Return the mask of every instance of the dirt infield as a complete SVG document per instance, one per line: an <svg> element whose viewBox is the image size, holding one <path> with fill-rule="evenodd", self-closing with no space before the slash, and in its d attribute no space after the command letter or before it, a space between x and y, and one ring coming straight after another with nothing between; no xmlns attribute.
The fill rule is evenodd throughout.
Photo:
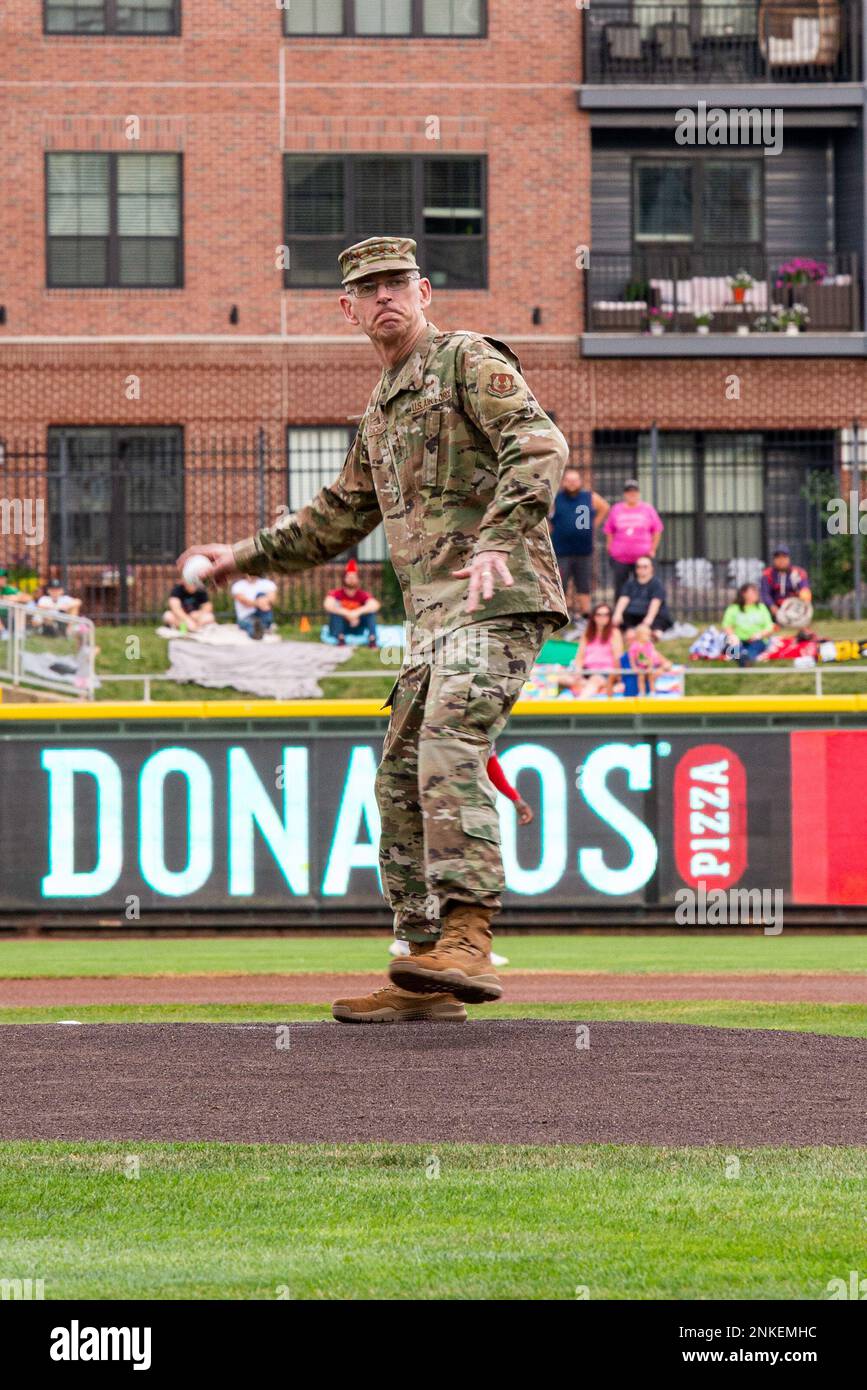
<svg viewBox="0 0 867 1390"><path fill-rule="evenodd" d="M0 983L0 1007L34 1007L58 1005L138 1004L326 1003L337 997L366 993L384 983L383 973L328 974L309 973L292 975L264 974L3 979ZM517 1003L601 1001L730 1000L782 1003L867 1003L867 974L730 974L621 974L507 971L503 971L504 1001Z"/></svg>
<svg viewBox="0 0 867 1390"><path fill-rule="evenodd" d="M4 1065L0 1071L0 1139L137 1140L452 1142L456 1141L764 1145L867 1144L867 1040L772 1031L606 1022L589 1024L588 1047L578 1047L575 1023L500 1021L355 1029L326 1024L256 1025L7 1025L3 1030Z"/></svg>

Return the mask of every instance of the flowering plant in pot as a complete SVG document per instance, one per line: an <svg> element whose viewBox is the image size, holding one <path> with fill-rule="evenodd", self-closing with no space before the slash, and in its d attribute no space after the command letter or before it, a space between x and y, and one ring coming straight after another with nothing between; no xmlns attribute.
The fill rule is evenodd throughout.
<svg viewBox="0 0 867 1390"><path fill-rule="evenodd" d="M809 313L806 306L800 303L793 303L789 308L779 308L779 316L780 324L787 333L793 335L799 332L809 321Z"/></svg>
<svg viewBox="0 0 867 1390"><path fill-rule="evenodd" d="M760 315L753 321L752 328L753 332L760 333L779 332L783 326L780 320L781 306L776 305L772 307L770 312Z"/></svg>
<svg viewBox="0 0 867 1390"><path fill-rule="evenodd" d="M709 332L712 319L712 311L709 309L694 310L694 319L697 333L707 335Z"/></svg>
<svg viewBox="0 0 867 1390"><path fill-rule="evenodd" d="M796 257L780 265L775 282L776 288L823 280L828 272L828 265L810 258Z"/></svg>
<svg viewBox="0 0 867 1390"><path fill-rule="evenodd" d="M651 307L648 314L650 331L654 336L659 336L663 334L666 328L670 326L674 314L670 311L665 311L655 307Z"/></svg>
<svg viewBox="0 0 867 1390"><path fill-rule="evenodd" d="M752 288L755 282L752 276L746 270L738 270L735 275L729 278L729 284L732 291L734 302L739 303L743 303L745 298L746 291Z"/></svg>

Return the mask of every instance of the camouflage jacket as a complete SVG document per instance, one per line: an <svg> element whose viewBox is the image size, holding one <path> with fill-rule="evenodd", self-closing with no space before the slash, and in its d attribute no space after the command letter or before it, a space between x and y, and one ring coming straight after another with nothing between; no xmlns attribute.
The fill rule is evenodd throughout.
<svg viewBox="0 0 867 1390"><path fill-rule="evenodd" d="M443 332L429 323L393 383L383 370L338 478L300 510L233 547L239 570L260 574L270 570L292 573L323 563L357 544L383 520L391 559L402 589L407 616L420 630L446 632L482 620L511 614L550 613L568 621L568 612L546 521L569 453L565 438L535 400L521 374L519 360L504 343L469 332ZM452 576L479 550L505 551L514 585L498 588L473 614L465 611L469 580Z"/></svg>

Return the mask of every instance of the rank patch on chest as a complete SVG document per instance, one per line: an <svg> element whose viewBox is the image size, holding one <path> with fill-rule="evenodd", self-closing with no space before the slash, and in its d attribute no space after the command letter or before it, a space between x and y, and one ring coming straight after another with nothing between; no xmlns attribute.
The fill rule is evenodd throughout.
<svg viewBox="0 0 867 1390"><path fill-rule="evenodd" d="M421 414L451 399L452 395L452 386L447 386L438 395L422 397L415 401L411 407L411 414L413 417Z"/></svg>
<svg viewBox="0 0 867 1390"><path fill-rule="evenodd" d="M518 387L514 377L510 372L492 373L487 387L489 394L501 398L507 397L517 392Z"/></svg>

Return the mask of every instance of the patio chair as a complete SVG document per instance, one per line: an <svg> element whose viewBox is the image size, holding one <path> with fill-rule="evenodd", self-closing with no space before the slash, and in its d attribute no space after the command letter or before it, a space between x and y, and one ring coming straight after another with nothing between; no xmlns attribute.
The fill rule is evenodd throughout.
<svg viewBox="0 0 867 1390"><path fill-rule="evenodd" d="M664 69L686 70L694 65L694 52L690 30L687 25L666 23L653 25L653 44L657 65Z"/></svg>
<svg viewBox="0 0 867 1390"><path fill-rule="evenodd" d="M615 76L630 76L639 74L642 65L643 51L640 25L633 23L621 22L613 23L605 24L603 35L603 70L606 75Z"/></svg>
<svg viewBox="0 0 867 1390"><path fill-rule="evenodd" d="M798 0L795 4L776 5L773 0L763 0L759 12L759 35L760 49L768 67L833 67L839 55L841 40L841 20L839 0Z"/></svg>

